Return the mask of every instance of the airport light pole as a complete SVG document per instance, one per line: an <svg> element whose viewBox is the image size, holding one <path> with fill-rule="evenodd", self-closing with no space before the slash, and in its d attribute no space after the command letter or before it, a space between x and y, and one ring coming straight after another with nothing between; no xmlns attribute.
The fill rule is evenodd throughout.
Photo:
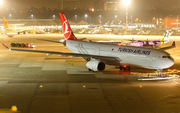
<svg viewBox="0 0 180 113"><path fill-rule="evenodd" d="M53 15L53 19L55 19L55 15Z"/></svg>
<svg viewBox="0 0 180 113"><path fill-rule="evenodd" d="M101 25L102 21L101 23L101 17L103 16L99 15L99 22Z"/></svg>
<svg viewBox="0 0 180 113"><path fill-rule="evenodd" d="M85 20L87 23L87 19L88 15L86 13L85 15Z"/></svg>
<svg viewBox="0 0 180 113"><path fill-rule="evenodd" d="M177 23L177 26L176 26L178 30L178 23L179 15L177 15L177 21L176 19Z"/></svg>
<svg viewBox="0 0 180 113"><path fill-rule="evenodd" d="M115 15L115 22L114 23L116 24L117 15Z"/></svg>
<svg viewBox="0 0 180 113"><path fill-rule="evenodd" d="M101 22L101 17L103 16L99 15L99 18Z"/></svg>
<svg viewBox="0 0 180 113"><path fill-rule="evenodd" d="M31 19L33 19L33 14L31 14Z"/></svg>
<svg viewBox="0 0 180 113"><path fill-rule="evenodd" d="M126 7L126 31L128 28L128 6L130 2L130 0L122 0L122 2Z"/></svg>
<svg viewBox="0 0 180 113"><path fill-rule="evenodd" d="M9 18L10 20L12 15L10 14L9 14Z"/></svg>
<svg viewBox="0 0 180 113"><path fill-rule="evenodd" d="M77 15L75 15L75 20L77 20Z"/></svg>

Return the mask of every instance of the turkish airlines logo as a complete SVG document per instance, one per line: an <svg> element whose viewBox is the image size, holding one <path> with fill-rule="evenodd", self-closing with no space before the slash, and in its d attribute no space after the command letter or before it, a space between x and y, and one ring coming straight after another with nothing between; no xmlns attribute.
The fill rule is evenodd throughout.
<svg viewBox="0 0 180 113"><path fill-rule="evenodd" d="M64 30L63 31L64 37L66 40L69 39L69 38L71 34L71 30L69 26L68 25L67 21L64 21L63 24L63 28Z"/></svg>

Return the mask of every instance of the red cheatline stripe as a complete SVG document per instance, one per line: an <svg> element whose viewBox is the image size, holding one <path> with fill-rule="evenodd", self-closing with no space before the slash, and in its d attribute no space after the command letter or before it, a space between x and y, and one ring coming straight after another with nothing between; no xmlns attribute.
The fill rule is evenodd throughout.
<svg viewBox="0 0 180 113"><path fill-rule="evenodd" d="M10 49L8 47L3 44L2 44L5 48Z"/></svg>

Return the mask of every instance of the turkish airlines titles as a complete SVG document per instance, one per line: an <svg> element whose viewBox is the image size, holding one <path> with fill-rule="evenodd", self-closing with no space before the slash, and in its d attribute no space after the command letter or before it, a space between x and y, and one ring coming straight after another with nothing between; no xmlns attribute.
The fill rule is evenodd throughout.
<svg viewBox="0 0 180 113"><path fill-rule="evenodd" d="M150 55L151 51L147 51L134 49L120 48L117 50L120 52L132 53L139 54Z"/></svg>

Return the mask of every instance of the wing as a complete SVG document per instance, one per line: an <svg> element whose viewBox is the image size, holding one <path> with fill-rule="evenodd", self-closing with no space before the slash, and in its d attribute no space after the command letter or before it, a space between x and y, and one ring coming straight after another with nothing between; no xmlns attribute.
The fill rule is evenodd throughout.
<svg viewBox="0 0 180 113"><path fill-rule="evenodd" d="M99 43L105 43L112 44L116 44L120 45L121 43L121 41L115 41L112 40L108 41L96 41Z"/></svg>
<svg viewBox="0 0 180 113"><path fill-rule="evenodd" d="M137 40L131 39L133 40L129 39L123 39L124 41L128 41L135 42L133 41L142 42L147 41L151 41L153 40ZM154 43L161 42L165 42L163 41L153 41L153 44Z"/></svg>
<svg viewBox="0 0 180 113"><path fill-rule="evenodd" d="M99 42L105 43L118 42L122 42L120 41L115 41L112 40L108 41L96 41Z"/></svg>
<svg viewBox="0 0 180 113"><path fill-rule="evenodd" d="M78 38L78 40L82 41L86 39L87 38Z"/></svg>
<svg viewBox="0 0 180 113"><path fill-rule="evenodd" d="M61 43L62 42L56 41L49 40L41 39L34 39L37 40L45 41L57 43Z"/></svg>
<svg viewBox="0 0 180 113"><path fill-rule="evenodd" d="M29 52L42 53L46 53L48 55L56 54L60 56L66 56L77 57L81 57L88 61L92 58L97 59L98 59L109 65L119 65L121 60L117 57L106 56L96 55L87 54L75 53L67 53L61 52L47 51L33 50L19 49L14 49L10 48L3 44L2 44L4 47L10 50L15 51Z"/></svg>
<svg viewBox="0 0 180 113"><path fill-rule="evenodd" d="M63 43L64 39L62 39L59 41L55 41L42 39L36 39L34 40L39 40L44 41L56 43ZM87 39L85 38L79 38L81 39L77 39L81 41Z"/></svg>

